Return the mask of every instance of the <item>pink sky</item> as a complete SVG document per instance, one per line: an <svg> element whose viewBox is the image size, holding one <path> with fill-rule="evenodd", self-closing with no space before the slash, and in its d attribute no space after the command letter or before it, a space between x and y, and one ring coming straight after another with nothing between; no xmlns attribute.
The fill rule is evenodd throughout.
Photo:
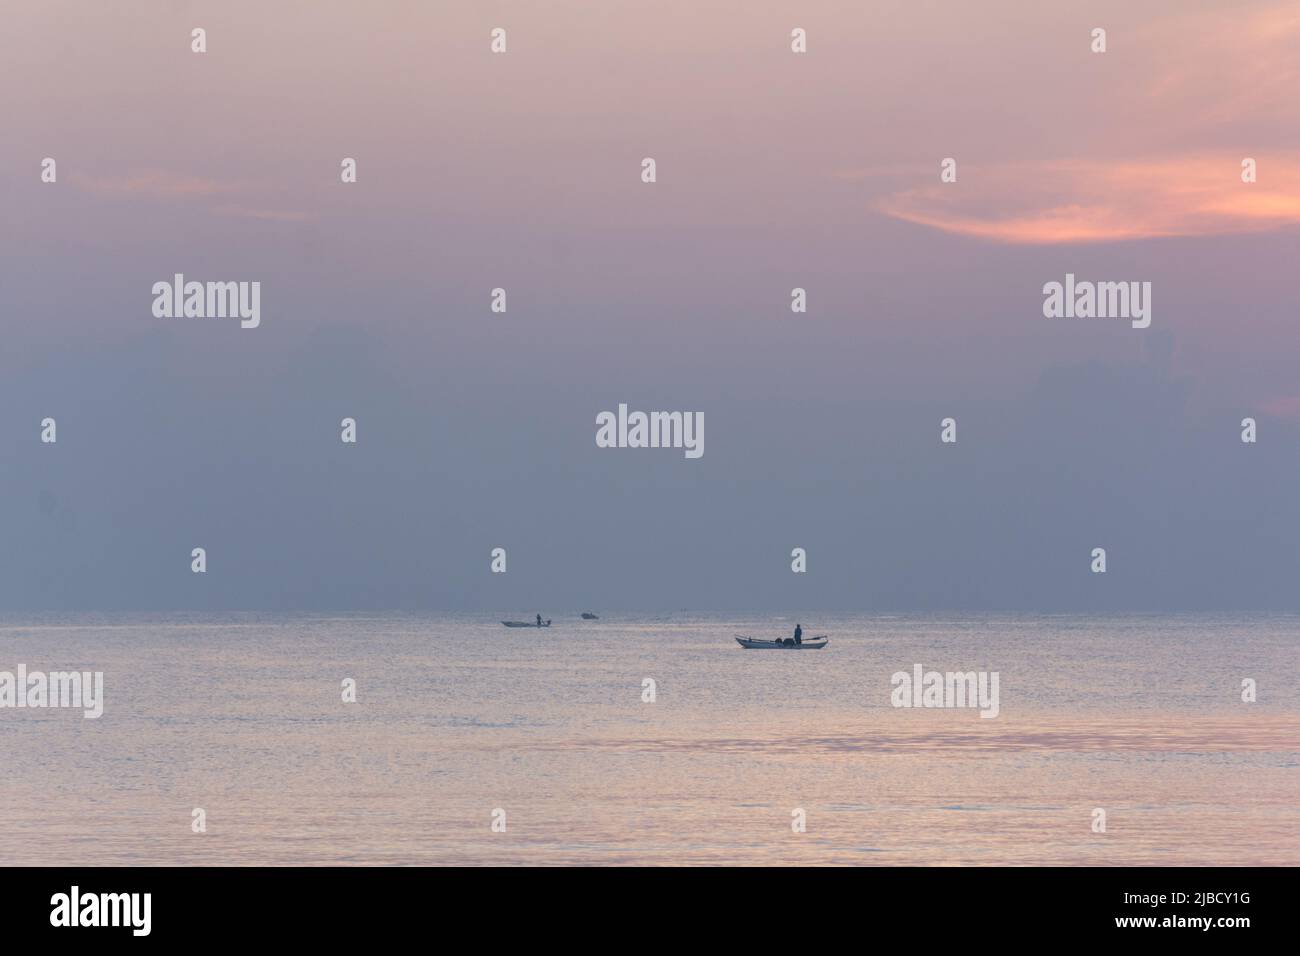
<svg viewBox="0 0 1300 956"><path fill-rule="evenodd" d="M172 272L178 243L214 269L269 272L294 291L332 285L318 297L334 304L402 286L416 300L455 301L461 285L496 285L503 270L551 311L549 343L592 333L635 343L634 310L671 317L693 302L699 335L722 338L791 284L813 284L832 367L852 350L900 350L875 379L881 387L1026 384L1054 357L1130 359L1136 340L1038 322L1038 288L1068 271L1154 281L1159 309L1153 328L1176 335L1180 366L1224 398L1290 405L1297 298L1283 264L1294 257L1300 194L1300 21L1295 4L1223 2L1102 2L1067 10L1039 2L729 3L388 3L360 12L349 2L40 4L9 11L0 64L7 141L0 172L8 186L5 249L34 289L18 289L26 308L52 259L38 250L71 243L83 273L120 290L105 313L64 288L57 315L17 333L12 348L70 324L104 335L125 322L131 288ZM637 188L639 161L651 154L661 174L652 194ZM38 162L49 154L61 164L57 191L37 182ZM360 183L347 191L337 181L341 157L357 157ZM509 31L510 53L490 56L487 35L498 24ZM397 303L367 311L375 327L417 307ZM608 300L585 321L578 286ZM956 157L959 182L940 185L938 162ZM808 30L809 54L790 54L789 31ZM209 53L190 53L189 30L207 28ZM1090 52L1092 28L1108 30L1108 53ZM1240 182L1240 161L1257 159L1258 183ZM352 315L324 306L312 321L351 321Z"/></svg>

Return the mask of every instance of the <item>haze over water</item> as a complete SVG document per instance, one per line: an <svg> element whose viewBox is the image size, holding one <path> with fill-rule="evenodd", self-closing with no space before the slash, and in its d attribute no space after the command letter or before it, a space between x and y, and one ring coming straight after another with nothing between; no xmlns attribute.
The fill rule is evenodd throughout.
<svg viewBox="0 0 1300 956"><path fill-rule="evenodd" d="M1300 860L1299 617L800 616L807 635L829 634L827 649L795 653L743 651L732 635L778 636L795 621L680 613L604 616L597 623L545 609L556 625L540 633L505 629L498 620L526 614L252 615L8 615L0 620L0 668L104 670L106 709L97 721L70 710L0 710L0 748L10 769L0 786L0 860L13 864L798 863L879 864L1294 864ZM890 675L916 663L938 670L996 670L1001 674L1000 716L982 720L977 711L891 708ZM1258 680L1259 702L1240 702L1241 678ZM341 703L340 680L356 678L358 703ZM194 807L206 809L208 833L190 832ZM1090 832L1095 807L1107 809L1107 833ZM807 810L807 833L790 831L794 808ZM506 809L507 832L491 833L491 812ZM646 676L657 681L657 702L641 702Z"/></svg>

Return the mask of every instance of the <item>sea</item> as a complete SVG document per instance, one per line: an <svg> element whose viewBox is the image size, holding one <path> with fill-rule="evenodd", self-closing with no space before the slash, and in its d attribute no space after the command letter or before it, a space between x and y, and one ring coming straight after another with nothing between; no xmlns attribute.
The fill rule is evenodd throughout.
<svg viewBox="0 0 1300 956"><path fill-rule="evenodd" d="M1157 865L1300 865L1300 616L1119 616L818 614L756 618L724 613L601 613L598 621L542 608L550 629L506 629L502 619L532 620L534 608L495 613L217 614L0 614L0 670L103 672L103 715L89 719L78 708L0 707L0 864L69 865ZM900 673L910 675L929 672L998 675L997 715L969 706L899 706ZM824 650L746 650L734 636L785 637L796 625L830 640Z"/></svg>

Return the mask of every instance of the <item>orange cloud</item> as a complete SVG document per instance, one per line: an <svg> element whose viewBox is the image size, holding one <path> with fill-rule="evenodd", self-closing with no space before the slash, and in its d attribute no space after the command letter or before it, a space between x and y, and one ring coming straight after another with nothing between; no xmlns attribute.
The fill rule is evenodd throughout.
<svg viewBox="0 0 1300 956"><path fill-rule="evenodd" d="M1043 244L1102 242L1175 236L1197 236L1257 232L1300 223L1300 154L1259 155L1258 183L1241 182L1241 156L1211 155L1110 163L1100 161L1026 162L992 168L960 167L958 183L937 183L887 196L876 208L895 218L974 238L1010 243Z"/></svg>
<svg viewBox="0 0 1300 956"><path fill-rule="evenodd" d="M236 191L239 187L234 184L222 183L208 178L177 174L166 170L152 169L121 176L93 177L78 173L71 178L79 188L94 194L107 197L155 199L198 198Z"/></svg>
<svg viewBox="0 0 1300 956"><path fill-rule="evenodd" d="M1125 62L1123 88L1115 87L1117 71L1101 74L1110 84L1096 87L1094 105L1104 105L1101 115L1116 125L1103 127L1106 141L1126 143L1135 153L1112 162L1094 155L1074 161L1020 159L980 168L962 163L957 184L940 184L936 177L924 187L894 193L877 202L877 208L892 217L953 233L996 242L1042 244L1104 242L1162 237L1235 234L1268 230L1300 224L1300 156L1294 131L1300 128L1300 8L1291 2L1195 10L1176 8L1175 14L1151 20L1124 38L1128 50L1141 52ZM1242 184L1240 162L1249 155L1259 161L1258 183ZM892 175L890 170L872 170L867 175Z"/></svg>
<svg viewBox="0 0 1300 956"><path fill-rule="evenodd" d="M117 176L92 177L77 173L71 179L80 189L98 196L117 199L155 201L179 201L226 200L209 207L208 212L214 216L284 222L305 221L309 217L302 211L279 209L260 204L255 200L243 205L229 200L236 195L246 196L258 191L249 183L219 181L199 176L184 175L162 169L151 169Z"/></svg>

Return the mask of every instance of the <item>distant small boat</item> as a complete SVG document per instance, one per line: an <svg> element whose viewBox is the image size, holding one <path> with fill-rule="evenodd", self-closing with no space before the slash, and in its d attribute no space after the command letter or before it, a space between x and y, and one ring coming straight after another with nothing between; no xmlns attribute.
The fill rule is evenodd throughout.
<svg viewBox="0 0 1300 956"><path fill-rule="evenodd" d="M535 622L505 621L500 622L505 626L512 628L520 628L527 627L529 628L548 627L552 624L549 619L540 625Z"/></svg>
<svg viewBox="0 0 1300 956"><path fill-rule="evenodd" d="M826 646L828 639L824 634L798 644L794 643L792 637L778 640L768 640L754 639L737 635L736 640L742 647L752 649L785 649L789 650L810 649L820 649Z"/></svg>
<svg viewBox="0 0 1300 956"><path fill-rule="evenodd" d="M598 616L591 612L583 612L580 617L585 620L598 620Z"/></svg>

